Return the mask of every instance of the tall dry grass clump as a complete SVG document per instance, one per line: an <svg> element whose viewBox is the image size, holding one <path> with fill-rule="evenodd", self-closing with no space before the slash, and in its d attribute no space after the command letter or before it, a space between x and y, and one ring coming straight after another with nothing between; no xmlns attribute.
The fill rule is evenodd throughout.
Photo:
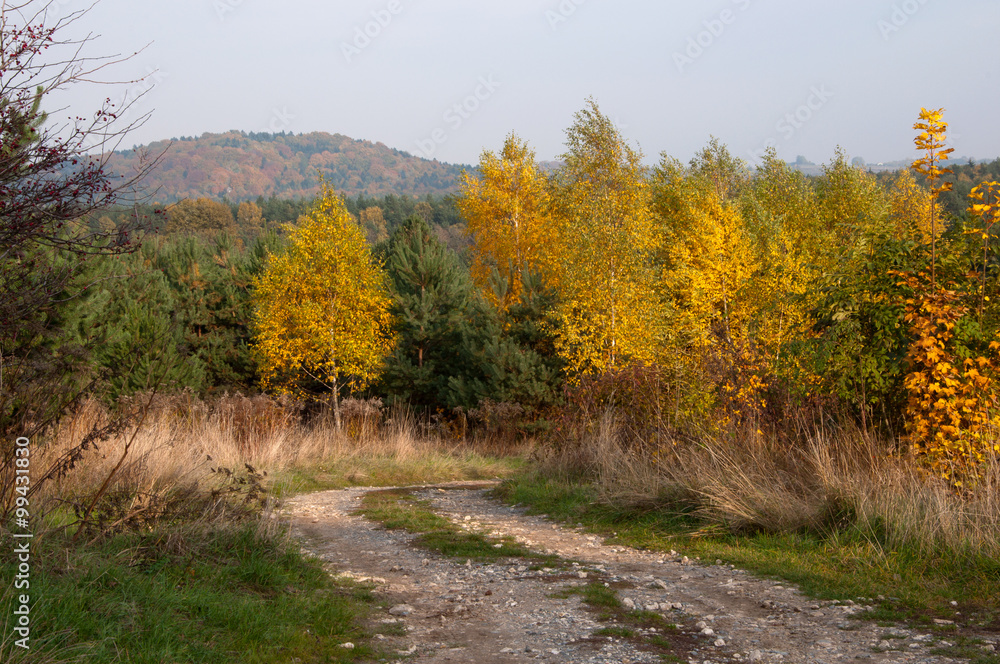
<svg viewBox="0 0 1000 664"><path fill-rule="evenodd" d="M266 489L273 488L273 478L312 467L340 468L348 481L363 482L383 468L392 468L402 479L428 477L441 479L460 474L471 453L464 445L418 423L417 418L402 410L388 411L378 399L347 399L342 405L342 427L338 430L331 415L323 410L309 410L291 399L235 394L205 402L187 393L171 395L139 395L119 404L122 410L132 412L109 438L80 445L91 433L113 425L119 416L95 401L83 402L34 452L32 463L38 478L49 475L38 487L32 502L49 510L72 504L79 518L110 524L142 525L196 505L202 510L233 494L244 501L265 500ZM61 472L44 472L57 467Z"/></svg>
<svg viewBox="0 0 1000 664"><path fill-rule="evenodd" d="M1000 556L1000 459L995 454L984 467L978 486L960 493L947 482L928 473L889 439L866 433L841 421L818 419L815 424L786 423L784 430L758 428L755 422L732 423L725 428L686 428L683 434L666 428L653 438L645 427L637 431L631 425L634 414L613 406L576 425L574 439L565 441L544 460L550 473L590 477L605 502L690 512L733 532L766 531L775 533L807 531L834 537L846 536L864 541L884 553L902 546L937 555Z"/></svg>

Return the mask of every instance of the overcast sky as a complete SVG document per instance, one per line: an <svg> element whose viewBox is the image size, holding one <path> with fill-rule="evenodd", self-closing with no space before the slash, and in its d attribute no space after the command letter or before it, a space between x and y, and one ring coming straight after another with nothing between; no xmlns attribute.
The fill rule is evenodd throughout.
<svg viewBox="0 0 1000 664"><path fill-rule="evenodd" d="M476 163L483 149L498 150L512 130L530 142L540 159L554 159L564 151L565 130L590 96L653 164L663 152L686 161L714 135L750 163L769 144L789 161L801 154L816 162L828 162L837 147L872 162L914 158L912 126L921 107L945 107L955 153L983 159L1000 156L996 35L1000 34L1000 3L996 0L734 0L641 2L637 0L362 0L348 1L264 0L101 0L71 31L99 33L90 53L128 53L149 46L114 72L121 79L146 76L146 82L119 87L79 86L58 101L77 115L92 110L99 99L149 89L136 111L153 111L149 122L129 138L129 144L229 130L339 133L454 163ZM50 16L64 15L89 4L86 0L55 0Z"/></svg>

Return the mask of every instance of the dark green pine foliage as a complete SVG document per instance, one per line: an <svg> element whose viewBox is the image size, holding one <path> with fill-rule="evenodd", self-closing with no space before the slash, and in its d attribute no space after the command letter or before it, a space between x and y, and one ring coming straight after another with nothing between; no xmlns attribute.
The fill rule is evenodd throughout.
<svg viewBox="0 0 1000 664"><path fill-rule="evenodd" d="M153 265L153 247L148 244L131 256L98 258L76 281L81 290L79 295L65 303L63 316L84 346L93 348L94 368L105 376L107 397L112 400L139 391L154 389L166 391L188 388L201 391L206 383L204 365L188 353L183 342L183 322L177 297L164 274Z"/></svg>
<svg viewBox="0 0 1000 664"><path fill-rule="evenodd" d="M545 289L537 275L526 275L522 297L505 314L498 311L476 291L466 268L461 264L455 252L442 245L422 218L412 217L392 234L385 248L385 260L395 296L397 347L387 362L381 387L390 402L401 402L432 410L450 410L457 407L472 408L486 400L520 404L525 414L532 416L559 402L562 390L562 364L554 349L554 293ZM498 276L493 289L505 288Z"/></svg>
<svg viewBox="0 0 1000 664"><path fill-rule="evenodd" d="M480 298L476 301L473 332L465 336L463 355L474 369L451 380L451 389L461 404L477 404L485 400L521 405L526 419L533 419L561 401L564 363L556 352L554 341L558 323L554 314L557 295L551 290L546 288L538 274L527 273L523 276L521 297L503 314ZM497 295L496 301L502 301L506 283L496 272L491 284Z"/></svg>
<svg viewBox="0 0 1000 664"><path fill-rule="evenodd" d="M389 238L385 259L395 301L393 312L396 319L397 344L394 353L387 360L380 386L390 402L404 403L433 410L461 405L451 386L452 379L457 378L474 369L463 354L470 345L467 339L471 333L470 316L475 299L471 279L454 252L446 248L433 234L430 228L422 218L410 217Z"/></svg>
<svg viewBox="0 0 1000 664"><path fill-rule="evenodd" d="M280 241L272 232L259 237L248 250L223 234L211 239L197 236L150 239L134 256L98 257L75 280L76 295L67 298L60 309L61 325L72 331L83 347L92 348L93 367L107 377L110 398L158 387L162 392L186 388L200 394L254 389L257 379L249 347L250 335L249 320L252 307L251 278L263 268L268 250L275 251Z"/></svg>
<svg viewBox="0 0 1000 664"><path fill-rule="evenodd" d="M70 279L63 283L62 291L53 293L49 302L29 313L27 318L17 321L23 325L23 332L13 335L0 333L0 438L11 440L18 436L35 437L65 413L72 403L90 394L88 387L97 376L93 370L92 357L93 346L83 343L74 334L61 303L71 299L78 290ZM29 253L35 267L44 273L66 274L72 271L83 272L87 264L78 265L78 261L68 253L34 247ZM30 272L23 283L30 284L38 275Z"/></svg>
<svg viewBox="0 0 1000 664"><path fill-rule="evenodd" d="M17 102L11 103L11 99L6 94L0 97L0 117L4 118L2 140L0 140L0 156L5 164L16 163L16 156L25 149L28 145L37 143L40 139L39 131L44 125L48 118L47 113L41 111L41 104L44 91L44 86L37 86L36 91L29 110L24 111ZM3 174L7 177L15 174Z"/></svg>
<svg viewBox="0 0 1000 664"><path fill-rule="evenodd" d="M246 389L255 383L255 371L249 348L250 334L248 323L252 309L250 290L253 269L257 269L261 240L250 253L244 250L228 235L221 234L211 239L203 239L192 236L180 238L164 243L156 255L156 265L164 274L177 301L177 312L183 325L183 349L189 355L198 359L205 369L205 390Z"/></svg>

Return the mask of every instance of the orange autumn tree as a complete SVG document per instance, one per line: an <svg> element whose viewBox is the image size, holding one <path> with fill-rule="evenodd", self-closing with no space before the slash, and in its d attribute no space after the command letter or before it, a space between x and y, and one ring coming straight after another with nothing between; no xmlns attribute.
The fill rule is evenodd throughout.
<svg viewBox="0 0 1000 664"><path fill-rule="evenodd" d="M947 123L943 122L943 109L932 111L921 109L920 121L913 126L921 132L915 140L916 148L926 154L913 163L914 170L925 175L930 186L928 220L931 257L931 273L900 273L901 282L912 294L906 301L905 319L913 337L906 357L909 373L905 376L907 438L913 452L924 459L933 471L960 487L977 481L980 465L991 451L1000 451L991 433L1000 422L991 410L998 398L997 378L1000 373L1000 342L983 338L984 354L977 356L969 354L968 341L958 338L972 311L966 280L976 278L977 274L962 275L945 283L938 280L937 267L938 257L937 244L941 231L937 203L940 194L951 189L951 183L938 181L951 170L939 167L953 149L945 147ZM980 199L983 189L973 192L971 210L973 216L990 212ZM988 233L984 233L984 242L988 242Z"/></svg>
<svg viewBox="0 0 1000 664"><path fill-rule="evenodd" d="M936 473L961 487L978 476L978 468L991 450L1000 451L991 434L1000 423L990 409L998 397L996 380L1000 367L997 356L1000 345L996 340L989 343L987 356L961 358L956 351L956 331L962 319L970 313L970 307L963 302L965 293L942 286L928 290L925 275L907 275L903 281L915 294L906 301L906 320L914 337L906 358L910 371L903 382L907 391L906 416L907 439L914 454L923 458Z"/></svg>
<svg viewBox="0 0 1000 664"><path fill-rule="evenodd" d="M340 198L324 184L321 196L308 214L300 217L297 224L286 226L290 243L286 252L270 256L265 271L255 280L254 349L258 358L262 387L307 396L306 386L310 383L324 386L332 402L337 428L341 427L340 392L345 387L362 387L377 377L383 360L392 349L390 297L384 272L373 258L363 233L349 214Z"/></svg>
<svg viewBox="0 0 1000 664"><path fill-rule="evenodd" d="M554 228L546 217L547 179L537 166L534 153L524 141L511 133L499 155L485 150L481 156L478 176L465 172L462 181L462 195L457 205L468 225L468 232L473 241L471 274L476 285L498 308L505 309L520 296L523 280L527 273L549 273L555 243ZM498 295L491 286L495 274L500 277L502 289Z"/></svg>

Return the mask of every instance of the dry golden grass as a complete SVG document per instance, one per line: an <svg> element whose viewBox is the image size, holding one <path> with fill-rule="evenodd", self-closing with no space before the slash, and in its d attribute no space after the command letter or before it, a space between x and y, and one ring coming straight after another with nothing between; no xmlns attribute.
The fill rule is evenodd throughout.
<svg viewBox="0 0 1000 664"><path fill-rule="evenodd" d="M268 397L227 396L208 403L184 394L167 397L135 397L138 410L147 412L140 425L83 452L72 470L43 484L36 496L36 503L51 506L68 502L86 505L108 477L113 477L105 493L127 495L130 509L142 509L168 495L231 484L233 477L251 475L248 466L285 491L349 484L436 481L508 474L513 463L488 454L498 450L474 449L462 441L450 439L404 413L394 413L386 420L380 401L347 400L344 405L344 427L338 432L329 416L314 413L307 422L300 404ZM89 431L107 424L111 414L98 403L89 401L64 421L48 443L35 450L32 462L38 476L75 447Z"/></svg>
<svg viewBox="0 0 1000 664"><path fill-rule="evenodd" d="M651 448L617 424L614 412L608 410L588 430L587 436L548 459L550 470L561 473L585 473L594 479L607 502L653 506L696 505L700 515L733 531L758 530L785 532L804 530L829 533L849 531L854 536L866 539L879 550L905 545L929 552L961 550L994 557L1000 555L1000 462L995 455L984 467L977 487L959 493L946 482L930 476L914 460L898 453L893 443L848 427L802 428L792 442L763 434L754 425L700 435L696 440Z"/></svg>

